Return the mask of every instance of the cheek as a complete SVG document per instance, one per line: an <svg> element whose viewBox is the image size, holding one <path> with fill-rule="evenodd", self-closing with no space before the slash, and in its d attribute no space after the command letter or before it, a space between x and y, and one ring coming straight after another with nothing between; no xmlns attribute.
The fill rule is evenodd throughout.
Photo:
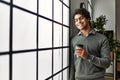
<svg viewBox="0 0 120 80"><path fill-rule="evenodd" d="M76 27L79 28L79 23L75 23Z"/></svg>
<svg viewBox="0 0 120 80"><path fill-rule="evenodd" d="M79 22L75 22L75 25L79 24L77 23Z"/></svg>

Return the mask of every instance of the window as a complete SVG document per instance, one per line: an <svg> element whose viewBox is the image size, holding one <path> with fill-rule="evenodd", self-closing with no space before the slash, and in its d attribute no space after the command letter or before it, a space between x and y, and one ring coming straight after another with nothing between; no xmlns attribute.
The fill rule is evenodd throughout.
<svg viewBox="0 0 120 80"><path fill-rule="evenodd" d="M92 0L88 0L88 11L90 12L91 20L93 19L93 14L92 9L93 11L92 6Z"/></svg>
<svg viewBox="0 0 120 80"><path fill-rule="evenodd" d="M0 80L68 80L69 62L68 64L69 54L69 15L70 9L69 5L70 1L68 0L47 0L47 3L46 0L28 0L30 1L24 0L0 0L0 25L1 23L0 30L0 44L3 46L0 46Z"/></svg>

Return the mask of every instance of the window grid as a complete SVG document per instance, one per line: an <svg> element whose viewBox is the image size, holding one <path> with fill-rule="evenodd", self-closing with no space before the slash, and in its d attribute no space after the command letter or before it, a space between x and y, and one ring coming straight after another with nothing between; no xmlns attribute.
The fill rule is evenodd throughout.
<svg viewBox="0 0 120 80"><path fill-rule="evenodd" d="M13 5L13 0L10 0L10 2L4 1L0 1L0 3L6 4L6 5L10 7L10 21L9 26L10 24L9 37L9 51L0 52L0 56L5 55L9 55L9 80L13 80L13 61L12 63L13 59L13 54L19 54L26 53L26 54L30 52L36 52L36 80L39 80L38 75L39 77L38 71L39 67L38 66L39 62L38 59L39 59L38 55L39 53L37 52L41 51L52 50L52 75L45 79L48 80L53 80L54 76L61 74L62 77L60 78L63 80L63 71L69 68L69 66L67 66L63 68L63 49L67 49L65 48L69 49L69 45L67 46L63 46L63 27L65 27L69 29L69 25L63 24L63 13L64 13L63 9L63 5L67 7L69 10L70 13L70 7L61 0L59 0L62 4L62 22L55 21L54 18L54 13L53 15L54 11L54 5L51 6L53 7L52 10L52 19L46 17L41 15L40 13L39 15L39 0L37 0L37 13L31 11L24 8L18 6L14 4ZM19 9L20 10L26 12L35 16L37 16L36 19L36 28L37 26L36 30L37 28L36 33L36 49L32 49L20 50L13 50L13 8ZM52 47L44 48L39 48L38 44L39 42L38 37L39 39L39 24L38 26L39 21L39 17L47 20L52 22ZM54 50L57 49L62 49L62 66L61 64L62 70L58 71L59 72L53 73L54 66L53 68L54 62L53 64L54 60ZM58 24L62 26L62 46L54 47L54 35L53 37L54 33L54 23ZM53 4L54 0L52 0L52 4Z"/></svg>

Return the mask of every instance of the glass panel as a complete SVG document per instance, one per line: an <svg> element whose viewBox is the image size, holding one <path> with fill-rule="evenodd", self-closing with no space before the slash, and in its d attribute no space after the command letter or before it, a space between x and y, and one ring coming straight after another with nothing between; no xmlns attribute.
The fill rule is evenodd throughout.
<svg viewBox="0 0 120 80"><path fill-rule="evenodd" d="M50 76L52 75L52 51L50 50L46 50L48 51L40 51L39 54L39 80L44 80Z"/></svg>
<svg viewBox="0 0 120 80"><path fill-rule="evenodd" d="M21 7L29 10L35 12L37 12L37 0L28 0L30 1L26 0L14 0L13 3L14 4Z"/></svg>
<svg viewBox="0 0 120 80"><path fill-rule="evenodd" d="M68 6L69 6L69 0L63 0L64 3Z"/></svg>
<svg viewBox="0 0 120 80"><path fill-rule="evenodd" d="M5 1L10 2L10 0L2 0Z"/></svg>
<svg viewBox="0 0 120 80"><path fill-rule="evenodd" d="M69 46L69 28L65 27L63 27L63 46Z"/></svg>
<svg viewBox="0 0 120 80"><path fill-rule="evenodd" d="M62 23L62 3L58 0L54 0L54 20L58 21L58 22Z"/></svg>
<svg viewBox="0 0 120 80"><path fill-rule="evenodd" d="M57 75L53 77L53 80L62 80L62 74L61 73L57 74Z"/></svg>
<svg viewBox="0 0 120 80"><path fill-rule="evenodd" d="M46 0L40 0L39 3L39 14L52 19L52 0L47 0L47 3Z"/></svg>
<svg viewBox="0 0 120 80"><path fill-rule="evenodd" d="M0 80L9 80L9 56L7 55L3 56L0 56Z"/></svg>
<svg viewBox="0 0 120 80"><path fill-rule="evenodd" d="M62 50L61 49L58 49L54 50L54 73L58 72L59 71L62 69Z"/></svg>
<svg viewBox="0 0 120 80"><path fill-rule="evenodd" d="M54 47L62 46L62 26L58 24L54 23Z"/></svg>
<svg viewBox="0 0 120 80"><path fill-rule="evenodd" d="M36 80L36 56L35 52L31 52L29 53L23 54L25 53L19 54L14 54L13 57L13 80Z"/></svg>
<svg viewBox="0 0 120 80"><path fill-rule="evenodd" d="M0 4L0 12L1 10L0 15L0 46L1 44L0 48L0 52L4 51L8 51L9 49L9 6L5 5L1 3Z"/></svg>
<svg viewBox="0 0 120 80"><path fill-rule="evenodd" d="M63 6L63 24L67 25L68 27L69 25L69 8L68 8L65 6Z"/></svg>
<svg viewBox="0 0 120 80"><path fill-rule="evenodd" d="M68 52L69 48L64 48L63 51L63 68L67 67L69 64L68 65L69 61L68 63L69 59L69 50Z"/></svg>
<svg viewBox="0 0 120 80"><path fill-rule="evenodd" d="M68 80L68 69L67 69L63 71L63 80Z"/></svg>
<svg viewBox="0 0 120 80"><path fill-rule="evenodd" d="M19 10L18 9L14 9L13 12L13 49L15 50L30 49L35 49L36 47L36 16L30 14Z"/></svg>
<svg viewBox="0 0 120 80"><path fill-rule="evenodd" d="M52 47L52 22L49 21L42 18L39 18L39 48Z"/></svg>

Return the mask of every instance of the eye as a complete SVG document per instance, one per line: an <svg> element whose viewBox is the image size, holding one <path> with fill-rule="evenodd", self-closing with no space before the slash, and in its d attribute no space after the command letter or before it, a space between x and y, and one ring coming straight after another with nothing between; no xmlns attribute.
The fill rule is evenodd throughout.
<svg viewBox="0 0 120 80"><path fill-rule="evenodd" d="M85 18L81 16L81 17L74 19L75 23L76 22L79 20L83 20Z"/></svg>
<svg viewBox="0 0 120 80"><path fill-rule="evenodd" d="M81 20L85 18L83 17L78 18Z"/></svg>
<svg viewBox="0 0 120 80"><path fill-rule="evenodd" d="M79 21L77 20L79 19L74 19L75 22Z"/></svg>

